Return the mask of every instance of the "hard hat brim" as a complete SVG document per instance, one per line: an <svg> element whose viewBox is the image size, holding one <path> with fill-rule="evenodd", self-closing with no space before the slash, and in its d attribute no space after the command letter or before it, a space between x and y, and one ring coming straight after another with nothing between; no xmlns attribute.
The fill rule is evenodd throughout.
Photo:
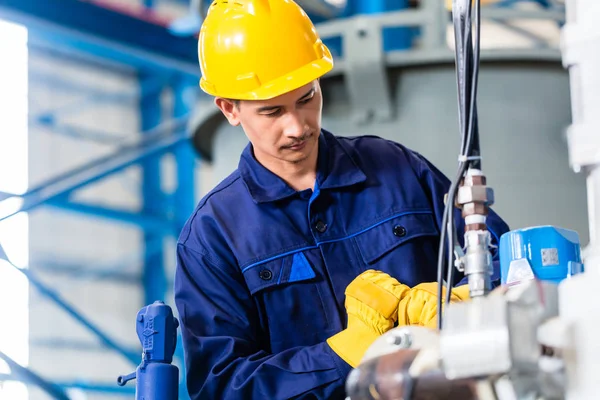
<svg viewBox="0 0 600 400"><path fill-rule="evenodd" d="M208 95L236 100L268 100L292 91L301 87L321 77L332 70L334 65L332 57L328 54L321 58L274 80L261 85L254 90L242 93L216 93L211 86L202 77L200 81L200 86Z"/></svg>

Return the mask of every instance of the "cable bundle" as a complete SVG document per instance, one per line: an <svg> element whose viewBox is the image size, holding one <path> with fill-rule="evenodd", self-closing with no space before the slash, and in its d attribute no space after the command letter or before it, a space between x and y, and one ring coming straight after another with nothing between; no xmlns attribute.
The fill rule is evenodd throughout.
<svg viewBox="0 0 600 400"><path fill-rule="evenodd" d="M447 267L447 273L445 303L449 304L453 281L455 253L454 248L457 242L455 234L454 206L458 188L468 168L481 169L481 164L476 100L480 53L480 0L453 0L452 9L452 15L455 37L455 59L458 91L459 125L461 136L461 144L458 169L455 177L451 184L446 201L443 217L438 257L438 328L442 330L442 318L443 274ZM472 27L472 10L474 14L474 27Z"/></svg>

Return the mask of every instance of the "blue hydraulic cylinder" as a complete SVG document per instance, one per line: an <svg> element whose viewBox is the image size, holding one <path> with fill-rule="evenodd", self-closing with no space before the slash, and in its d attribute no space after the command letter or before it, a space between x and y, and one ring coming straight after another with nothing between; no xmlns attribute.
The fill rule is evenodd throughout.
<svg viewBox="0 0 600 400"><path fill-rule="evenodd" d="M177 329L180 323L174 316L171 308L159 300L141 309L137 314L136 331L143 348L142 360L135 372L125 376L119 376L117 381L119 386L123 386L130 380L137 379L136 386L136 400L177 400L179 394L178 390L179 384L179 369L172 363L177 341Z"/></svg>
<svg viewBox="0 0 600 400"><path fill-rule="evenodd" d="M584 268L581 257L580 240L577 232L562 228L551 226L537 226L508 232L501 236L499 246L501 273L501 283L511 286L527 280L535 279L557 283L573 275L583 272Z"/></svg>
<svg viewBox="0 0 600 400"><path fill-rule="evenodd" d="M409 8L409 0L349 0L346 11L347 13L356 14L374 14L405 9ZM383 43L384 51L409 49L412 45L413 29L409 27L391 27L383 29Z"/></svg>

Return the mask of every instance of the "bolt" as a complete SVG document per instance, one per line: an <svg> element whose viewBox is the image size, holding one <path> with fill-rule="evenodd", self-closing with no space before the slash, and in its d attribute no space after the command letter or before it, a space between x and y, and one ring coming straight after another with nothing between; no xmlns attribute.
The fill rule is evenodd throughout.
<svg viewBox="0 0 600 400"><path fill-rule="evenodd" d="M387 340L390 345L397 346L403 348L408 348L411 346L412 342L410 335L408 332L401 332L396 335L392 336L389 336Z"/></svg>

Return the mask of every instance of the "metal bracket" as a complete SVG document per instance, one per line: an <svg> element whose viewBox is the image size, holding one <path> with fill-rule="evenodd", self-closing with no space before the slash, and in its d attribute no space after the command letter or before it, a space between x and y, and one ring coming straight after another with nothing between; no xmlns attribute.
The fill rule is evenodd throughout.
<svg viewBox="0 0 600 400"><path fill-rule="evenodd" d="M394 117L391 92L389 87L383 43L383 34L381 26L373 23L372 19L361 17L349 18L349 27L344 33L343 40L343 51L345 68L344 72L351 103L353 108L353 118L357 123L362 124L369 122L373 119L380 121L388 121Z"/></svg>

